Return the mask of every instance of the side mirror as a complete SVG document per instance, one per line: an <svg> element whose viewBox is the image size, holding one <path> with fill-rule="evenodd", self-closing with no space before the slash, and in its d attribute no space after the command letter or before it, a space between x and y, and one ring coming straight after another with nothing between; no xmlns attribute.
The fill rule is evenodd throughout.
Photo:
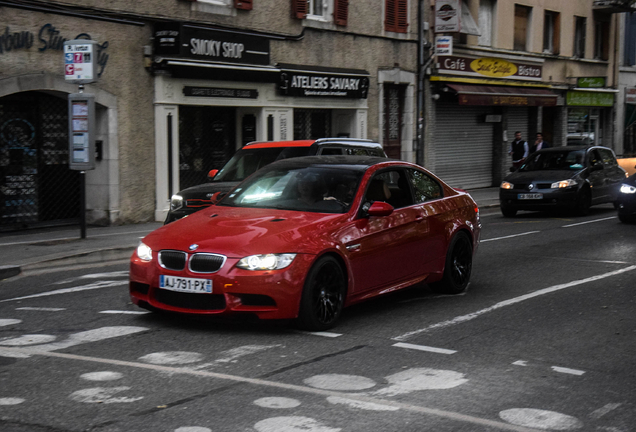
<svg viewBox="0 0 636 432"><path fill-rule="evenodd" d="M208 176L209 179L213 179L219 171L218 169L213 169L209 171Z"/></svg>
<svg viewBox="0 0 636 432"><path fill-rule="evenodd" d="M224 192L218 191L213 194L210 199L213 205L220 201L226 194L226 192Z"/></svg>
<svg viewBox="0 0 636 432"><path fill-rule="evenodd" d="M371 205L367 211L368 216L374 216L381 217L390 215L394 211L394 207L389 204L385 202L380 201L376 201Z"/></svg>

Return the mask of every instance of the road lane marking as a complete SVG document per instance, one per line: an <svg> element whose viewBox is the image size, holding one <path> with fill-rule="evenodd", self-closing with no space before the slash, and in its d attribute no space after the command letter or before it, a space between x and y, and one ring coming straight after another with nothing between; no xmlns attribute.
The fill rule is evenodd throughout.
<svg viewBox="0 0 636 432"><path fill-rule="evenodd" d="M115 310L103 310L105 311L101 311L98 313L105 314L122 314L139 315L148 314L152 312L146 311L135 311Z"/></svg>
<svg viewBox="0 0 636 432"><path fill-rule="evenodd" d="M496 238L488 239L484 239L480 240L480 243L505 239L513 238L521 236L523 236L536 233L540 233L542 231L531 231L529 232L528 232L506 236Z"/></svg>
<svg viewBox="0 0 636 432"><path fill-rule="evenodd" d="M323 337L334 338L342 336L342 334L335 333L329 332L312 332L302 331L298 331L298 333L306 334L310 335L319 336Z"/></svg>
<svg viewBox="0 0 636 432"><path fill-rule="evenodd" d="M17 308L14 310L33 311L52 311L50 312L64 311L67 309L65 308L57 308L37 307L19 307L21 308Z"/></svg>
<svg viewBox="0 0 636 432"><path fill-rule="evenodd" d="M482 315L537 297L587 283L596 281L634 270L636 270L636 265L587 278L553 286L500 302L492 306L469 314L456 317L450 320L445 321L420 329L409 332L393 338L392 340L403 341L419 334L432 330L440 329L467 322L477 318Z"/></svg>
<svg viewBox="0 0 636 432"><path fill-rule="evenodd" d="M407 343L397 343L392 346L403 348L417 350L430 352L442 354L448 354L448 355L456 353L457 351L439 348L427 346L411 344Z"/></svg>
<svg viewBox="0 0 636 432"><path fill-rule="evenodd" d="M111 287L124 285L128 285L128 281L101 281L95 283L77 287L63 289L46 292L32 295L25 296L2 300L0 300L0 303L20 300L36 298L55 295L62 294L73 293L77 292Z"/></svg>
<svg viewBox="0 0 636 432"><path fill-rule="evenodd" d="M599 219L571 224L562 226L562 228L571 227L587 224L592 223L609 220L618 218L615 216L611 216L613 217L610 217Z"/></svg>
<svg viewBox="0 0 636 432"><path fill-rule="evenodd" d="M579 376L585 374L585 371L567 368L563 367L553 366L550 368L556 372L569 374Z"/></svg>
<svg viewBox="0 0 636 432"><path fill-rule="evenodd" d="M460 422L487 427L491 427L506 431L525 432L539 432L539 430L474 416L451 411L414 405L407 403L367 396L313 388L305 386L291 384L267 380L213 372L166 366L147 364L135 362L47 351L41 351L31 348L6 348L6 350L19 354L34 355L102 364L121 366L170 373L217 379L297 392L328 397L332 396L345 398L358 401L379 404L390 407L395 407L411 412L438 417Z"/></svg>
<svg viewBox="0 0 636 432"><path fill-rule="evenodd" d="M610 403L594 411L590 414L590 417L597 420L599 419L605 415L618 408L623 404L621 403Z"/></svg>

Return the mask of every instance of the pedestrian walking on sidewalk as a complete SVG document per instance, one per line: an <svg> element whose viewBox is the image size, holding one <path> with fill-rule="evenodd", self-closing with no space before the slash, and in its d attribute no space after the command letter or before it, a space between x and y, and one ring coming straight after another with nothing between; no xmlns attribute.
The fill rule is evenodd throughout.
<svg viewBox="0 0 636 432"><path fill-rule="evenodd" d="M509 149L509 153L512 157L512 165L515 170L522 166L529 153L529 149L528 145L526 141L522 140L521 132L517 131L515 134L515 140L511 142Z"/></svg>

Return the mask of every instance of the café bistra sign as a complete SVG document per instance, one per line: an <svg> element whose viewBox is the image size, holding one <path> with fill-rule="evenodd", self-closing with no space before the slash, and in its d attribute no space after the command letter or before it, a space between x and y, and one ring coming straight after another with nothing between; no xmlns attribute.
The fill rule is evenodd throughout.
<svg viewBox="0 0 636 432"><path fill-rule="evenodd" d="M438 71L449 74L467 76L497 78L521 80L540 80L542 76L542 66L525 63L511 62L503 59L486 57L478 58L463 56L445 56L440 58Z"/></svg>

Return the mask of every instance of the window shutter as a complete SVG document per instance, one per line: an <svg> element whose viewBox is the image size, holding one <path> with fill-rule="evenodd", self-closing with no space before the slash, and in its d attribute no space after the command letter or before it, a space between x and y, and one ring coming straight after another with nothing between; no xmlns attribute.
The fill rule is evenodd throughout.
<svg viewBox="0 0 636 432"><path fill-rule="evenodd" d="M348 12L348 6L349 0L334 0L334 20L336 25L343 26L347 26Z"/></svg>
<svg viewBox="0 0 636 432"><path fill-rule="evenodd" d="M308 13L308 0L292 0L292 17L299 19L305 19Z"/></svg>
<svg viewBox="0 0 636 432"><path fill-rule="evenodd" d="M234 5L236 9L247 10L252 10L253 6L253 0L234 0Z"/></svg>
<svg viewBox="0 0 636 432"><path fill-rule="evenodd" d="M385 30L402 33L406 33L408 26L408 0L386 0L385 5Z"/></svg>

